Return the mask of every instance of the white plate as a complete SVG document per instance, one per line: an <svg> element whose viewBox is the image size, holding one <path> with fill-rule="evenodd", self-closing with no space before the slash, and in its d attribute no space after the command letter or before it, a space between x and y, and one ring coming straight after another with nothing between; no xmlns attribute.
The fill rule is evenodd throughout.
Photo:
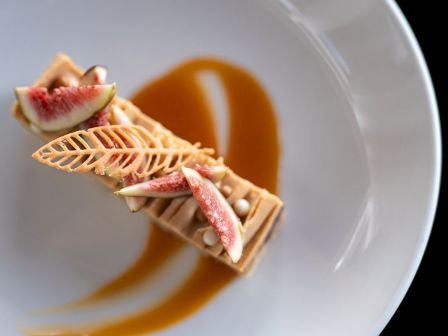
<svg viewBox="0 0 448 336"><path fill-rule="evenodd" d="M149 79L193 55L212 55L226 58L247 68L261 80L272 98L279 116L284 154L282 164L281 187L286 206L287 223L252 277L234 283L202 311L186 321L161 333L165 335L190 335L210 332L214 335L374 335L381 331L401 301L417 269L430 232L437 198L440 174L440 135L436 103L424 60L409 27L395 4L387 0L253 1L137 1L127 5L123 1L54 1L2 4L0 12L1 52L0 73L1 116L0 169L0 320L2 335L16 335L18 326L30 322L29 312L77 298L124 269L138 254L145 239L146 221L143 216L129 216L122 203L84 176L70 176L37 164L30 159L30 153L41 143L25 133L9 115L14 86L30 84L58 51L65 51L83 66L99 63L108 65L122 95L128 95ZM185 263L175 262L158 286L158 291L144 292L133 301L95 311L87 318L96 319L134 309L162 296L175 286L179 278L172 275L186 272L195 252L189 251L184 257Z"/></svg>

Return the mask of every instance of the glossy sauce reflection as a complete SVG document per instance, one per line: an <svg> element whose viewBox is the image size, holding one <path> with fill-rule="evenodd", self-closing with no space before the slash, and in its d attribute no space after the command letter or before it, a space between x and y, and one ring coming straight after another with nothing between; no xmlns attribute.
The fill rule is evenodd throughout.
<svg viewBox="0 0 448 336"><path fill-rule="evenodd" d="M275 193L277 189L277 180L280 149L275 114L266 93L254 77L241 68L220 60L203 58L191 60L143 87L131 100L143 111L178 135L192 142L200 141L204 146L218 148L217 135L213 114L198 80L198 76L201 72L210 71L218 76L226 93L229 117L229 139L225 161L235 172L257 184ZM172 294L161 302L140 311L116 320L102 323L91 327L74 328L69 331L61 331L56 335L73 335L82 330L88 335L132 335L153 332L170 326L186 318L201 308L231 281L235 278L236 274L225 266L207 257L199 257L196 265L192 272ZM154 236L150 236L146 250L137 262L126 272L79 303L90 304L117 294L132 287L154 273L168 261L170 257L178 251L182 243L175 243L175 238L161 230L155 229ZM152 244L157 244L157 256L154 251ZM168 240L168 244L161 243Z"/></svg>

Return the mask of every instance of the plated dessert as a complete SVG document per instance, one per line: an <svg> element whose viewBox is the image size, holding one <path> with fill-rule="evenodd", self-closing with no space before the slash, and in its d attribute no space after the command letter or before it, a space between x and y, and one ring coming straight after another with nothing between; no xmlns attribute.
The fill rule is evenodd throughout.
<svg viewBox="0 0 448 336"><path fill-rule="evenodd" d="M276 225L283 205L278 197L238 176L220 159L215 158L213 149L203 148L198 144L192 144L174 135L159 123L145 115L132 103L116 96L116 84L106 84L107 69L96 65L83 73L66 55L58 55L52 64L31 87L16 88L17 103L13 106L13 114L23 125L49 142L32 156L39 161L52 167L70 172L93 173L119 196L124 198L131 212L143 211L162 227L174 233L240 273L248 273Z"/></svg>

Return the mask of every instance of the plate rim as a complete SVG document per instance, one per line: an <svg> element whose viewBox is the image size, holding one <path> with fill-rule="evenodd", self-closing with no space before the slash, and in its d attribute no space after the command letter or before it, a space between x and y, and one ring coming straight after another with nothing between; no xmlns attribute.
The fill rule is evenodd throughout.
<svg viewBox="0 0 448 336"><path fill-rule="evenodd" d="M375 324L371 335L380 335L398 309L410 287L415 277L424 255L434 223L436 211L438 204L440 191L442 164L442 141L439 111L433 83L427 64L420 46L412 29L404 14L395 0L384 0L385 4L395 20L404 34L404 38L409 42L410 50L415 58L424 86L425 94L428 99L432 130L432 135L434 143L434 165L432 168L432 193L430 196L430 204L424 226L421 232L419 242L417 246L413 260L397 289L387 305L381 318Z"/></svg>
<svg viewBox="0 0 448 336"><path fill-rule="evenodd" d="M416 235L417 241L414 248L409 255L410 259L398 280L392 296L388 297L382 310L375 318L369 320L369 323L364 326L364 332L373 335L379 335L389 322L402 302L414 279L425 253L432 230L440 195L442 167L442 136L441 131L440 116L434 87L428 67L421 48L409 23L395 0L383 0L384 8L384 12L390 15L391 19L397 24L397 29L403 33L402 40L407 42L410 55L415 59L415 69L418 75L418 79L423 84L420 92L425 96L425 107L422 112L430 118L430 131L427 136L433 143L431 149L433 150L431 163L427 167L429 174L429 184L431 188L426 196L428 202L425 206L425 218L422 220L420 229Z"/></svg>

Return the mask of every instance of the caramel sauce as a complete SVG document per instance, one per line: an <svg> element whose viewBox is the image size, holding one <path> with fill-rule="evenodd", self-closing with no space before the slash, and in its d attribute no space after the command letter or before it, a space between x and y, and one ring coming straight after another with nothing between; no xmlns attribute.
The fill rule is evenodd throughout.
<svg viewBox="0 0 448 336"><path fill-rule="evenodd" d="M208 257L199 257L197 263L190 276L181 284L179 288L163 301L147 309L114 322L109 323L92 330L88 335L95 336L132 335L138 335L163 329L184 319L192 314L202 307L236 277L235 272L223 265Z"/></svg>
<svg viewBox="0 0 448 336"><path fill-rule="evenodd" d="M185 63L145 86L132 98L133 102L147 114L164 125L178 135L192 142L200 141L204 146L218 148L217 139L213 115L198 81L197 77L201 72L210 71L218 76L224 88L227 100L229 116L229 141L225 163L241 176L248 179L257 185L265 188L274 193L277 191L277 180L279 165L280 149L276 116L269 98L263 88L251 74L241 68L218 59L198 58Z"/></svg>
<svg viewBox="0 0 448 336"><path fill-rule="evenodd" d="M203 71L211 71L219 77L225 91L228 103L229 123L229 140L225 161L235 172L257 184L275 193L277 189L277 179L280 150L275 113L267 95L255 78L246 71L236 66L217 59L199 58L185 63L145 86L131 99L141 110L183 138L193 142L200 141L204 146L218 148L218 144L214 116L196 76ZM65 336L82 334L96 336L132 335L148 333L166 328L186 318L196 312L214 297L236 277L236 272L208 257L200 256L192 272L173 293L159 303L113 321L109 321L87 327L53 330L53 335ZM171 256L178 252L183 243L154 226L145 250L139 259L126 271L114 280L75 304L80 305L90 304L116 295L131 288L154 273L168 261ZM46 335L41 332L33 332L29 335Z"/></svg>
<svg viewBox="0 0 448 336"><path fill-rule="evenodd" d="M66 306L68 309L75 308L80 308L89 305L100 303L105 300L117 297L117 296L135 288L144 281L150 278L180 250L184 243L173 235L167 233L156 225L151 225L150 232L144 248L138 259L126 270L109 282L88 295L86 297Z"/></svg>

